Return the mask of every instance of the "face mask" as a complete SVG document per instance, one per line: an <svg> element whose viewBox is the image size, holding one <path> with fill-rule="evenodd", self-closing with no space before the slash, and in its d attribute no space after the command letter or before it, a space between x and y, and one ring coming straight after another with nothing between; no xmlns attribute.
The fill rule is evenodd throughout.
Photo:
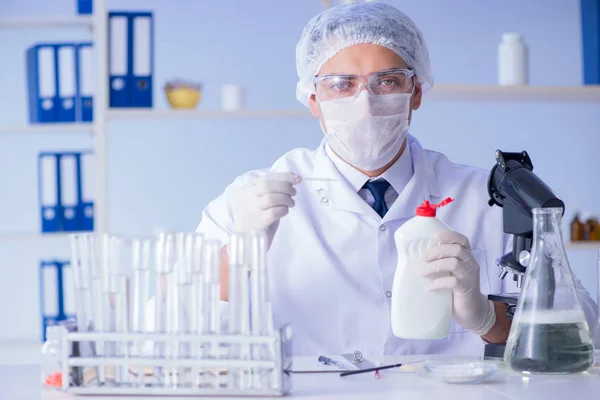
<svg viewBox="0 0 600 400"><path fill-rule="evenodd" d="M372 95L364 89L352 102L345 99L320 102L321 109L326 129L322 128L330 146L342 159L354 166L363 170L370 171L383 167L391 161L398 153L407 135L409 124L410 102L413 93L380 95Z"/></svg>

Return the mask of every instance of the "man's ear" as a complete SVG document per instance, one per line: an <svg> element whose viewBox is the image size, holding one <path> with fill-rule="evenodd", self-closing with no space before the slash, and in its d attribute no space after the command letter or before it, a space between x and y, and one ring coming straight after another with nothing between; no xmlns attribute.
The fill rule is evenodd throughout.
<svg viewBox="0 0 600 400"><path fill-rule="evenodd" d="M309 105L312 115L316 118L320 118L321 116L321 112L320 105L316 98L316 94L313 94L309 99Z"/></svg>
<svg viewBox="0 0 600 400"><path fill-rule="evenodd" d="M415 79L415 89L413 94L412 103L412 110L418 110L421 104L422 96L422 87L420 83Z"/></svg>

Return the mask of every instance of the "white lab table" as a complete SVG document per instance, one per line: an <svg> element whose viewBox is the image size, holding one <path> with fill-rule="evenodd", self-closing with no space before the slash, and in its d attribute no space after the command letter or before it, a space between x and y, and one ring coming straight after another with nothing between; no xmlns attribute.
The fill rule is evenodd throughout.
<svg viewBox="0 0 600 400"><path fill-rule="evenodd" d="M588 399L597 398L600 394L600 371L596 370L577 375L543 376L524 377L502 370L480 384L460 385L443 383L419 376L412 372L401 372L393 370L381 371L381 378L377 379L370 373L341 377L336 373L311 373L293 374L293 392L286 398L295 399L333 400L374 399L381 400L392 399L429 400L433 399L452 400L485 400L528 399L537 400L560 399ZM114 400L121 397L74 396L58 391L40 389L40 366L33 364L0 365L0 400L26 400L35 399L56 400L80 398L86 400ZM384 363L403 362L425 358L412 356L413 357L387 358L380 361ZM182 397L150 397L154 400L164 399L174 400ZM148 399L148 397L135 397L129 396L121 398L129 400ZM424 359L432 359L431 355Z"/></svg>

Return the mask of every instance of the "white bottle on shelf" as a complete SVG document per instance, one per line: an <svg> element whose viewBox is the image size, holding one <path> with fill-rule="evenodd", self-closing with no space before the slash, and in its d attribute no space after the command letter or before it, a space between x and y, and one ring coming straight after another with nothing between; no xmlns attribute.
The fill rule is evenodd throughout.
<svg viewBox="0 0 600 400"><path fill-rule="evenodd" d="M528 61L527 48L521 35L517 33L504 33L498 49L498 80L499 85L508 86L523 86L528 84Z"/></svg>

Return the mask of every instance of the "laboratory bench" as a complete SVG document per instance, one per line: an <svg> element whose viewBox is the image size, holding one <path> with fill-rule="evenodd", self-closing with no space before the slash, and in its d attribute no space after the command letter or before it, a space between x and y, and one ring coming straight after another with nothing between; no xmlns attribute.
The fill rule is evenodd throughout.
<svg viewBox="0 0 600 400"><path fill-rule="evenodd" d="M380 400L391 399L396 400L403 399L418 400L422 399L465 400L475 399L488 400L524 399L541 400L570 398L575 399L586 399L597 398L600 393L600 369L593 369L585 373L574 375L540 376L521 376L502 369L479 384L450 384L420 376L409 368L405 370L389 370L381 371L379 380L371 373L340 377L339 373L316 372L312 373L293 373L292 393L282 398L331 400L374 399ZM52 400L71 399L94 400L137 399L170 400L191 398L220 399L225 397L193 397L76 396L56 390L40 389L40 365L33 364L0 365L0 400L23 400L37 399ZM377 362L384 364L403 362L408 363L439 358L436 356L385 357ZM307 365L311 362L316 362L316 357L294 357L293 365Z"/></svg>

